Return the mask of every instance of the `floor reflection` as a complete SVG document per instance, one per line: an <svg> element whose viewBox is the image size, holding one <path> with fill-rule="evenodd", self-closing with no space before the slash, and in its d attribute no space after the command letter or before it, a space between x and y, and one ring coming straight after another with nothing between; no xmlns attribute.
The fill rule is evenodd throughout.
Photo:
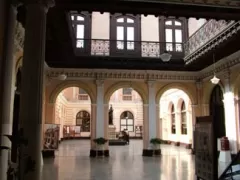
<svg viewBox="0 0 240 180"><path fill-rule="evenodd" d="M194 159L190 153L190 151L185 149L185 148L168 145L161 145L162 153L162 157L142 157L142 140L132 140L129 146L110 146L110 158L89 158L90 141L86 140L71 140L62 142L59 148L59 151L56 151L56 155L55 159L44 159L44 163L42 177L43 180L194 180Z"/></svg>

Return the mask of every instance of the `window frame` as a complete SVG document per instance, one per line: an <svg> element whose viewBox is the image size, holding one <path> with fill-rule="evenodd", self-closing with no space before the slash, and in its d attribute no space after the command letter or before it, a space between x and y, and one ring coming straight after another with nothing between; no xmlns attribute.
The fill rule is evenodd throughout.
<svg viewBox="0 0 240 180"><path fill-rule="evenodd" d="M173 51L169 51L171 54L177 58L177 57L181 57L184 53L184 48L183 44L188 38L188 20L185 18L178 18L170 17L166 18L162 16L160 17L159 18L159 36L160 48L160 52L163 53L166 49L166 34L165 30L167 29L165 23L165 22L169 20L172 21L177 21L182 23L181 28L175 28L179 26L171 25L166 25L169 26L174 26L174 33L175 35L175 29L183 30L182 31L182 51L176 51L175 36L174 38L172 44L173 42ZM174 36L173 34L172 36Z"/></svg>
<svg viewBox="0 0 240 180"><path fill-rule="evenodd" d="M123 111L120 115L120 131L123 131L121 129L123 128L121 127L126 127L128 131L129 132L135 132L134 126L135 122L134 124L135 119L134 121L134 116L132 112L128 111ZM133 122L133 123L129 125L127 122L129 121L127 120L132 120ZM126 120L126 125L122 124L122 120ZM126 118L125 115L125 113L127 113L127 117L129 117L130 114L130 118ZM132 127L132 131L129 131L129 128L127 127Z"/></svg>
<svg viewBox="0 0 240 180"><path fill-rule="evenodd" d="M69 11L68 17L69 27L74 49L75 50L75 54L80 55L84 54L89 55L91 54L91 45L92 27L92 17L91 13L86 12L84 11L79 13L74 11L70 12ZM77 24L83 24L84 26L84 36L83 40L84 46L83 48L78 48L77 45L77 39L76 28L75 28L72 26ZM84 17L84 23L80 23L80 22L76 20L72 20L72 15L76 17L77 15Z"/></svg>
<svg viewBox="0 0 240 180"><path fill-rule="evenodd" d="M141 15L136 15L136 16L129 14L124 15L120 14L116 13L118 14L110 15L110 53L111 55L120 56L141 56ZM127 41L125 39L124 42L124 49L118 49L117 46L117 28L119 24L122 24L124 27L124 37L128 35L126 33L125 35L126 29L127 27L133 27L134 29L134 48L133 50L129 49L130 50L126 49L127 45ZM134 21L134 23L127 23L125 20L128 18L133 19ZM117 22L117 18L118 20L120 18L124 18L124 21L125 22Z"/></svg>
<svg viewBox="0 0 240 180"><path fill-rule="evenodd" d="M176 117L174 105L173 103L171 106L170 114L171 116L171 134L176 134Z"/></svg>
<svg viewBox="0 0 240 180"><path fill-rule="evenodd" d="M80 110L76 115L76 126L80 126L81 128L81 132L91 132L91 115L88 111L84 110ZM89 127L87 131L85 127L85 125L86 127L85 122L86 124L88 120L89 123ZM81 112L88 114L88 116L81 116ZM80 118L82 123L78 123L78 121Z"/></svg>
<svg viewBox="0 0 240 180"><path fill-rule="evenodd" d="M183 101L181 105L181 134L183 135L187 135L188 134L187 121L187 116L186 105L184 101ZM185 120L183 122L183 116Z"/></svg>

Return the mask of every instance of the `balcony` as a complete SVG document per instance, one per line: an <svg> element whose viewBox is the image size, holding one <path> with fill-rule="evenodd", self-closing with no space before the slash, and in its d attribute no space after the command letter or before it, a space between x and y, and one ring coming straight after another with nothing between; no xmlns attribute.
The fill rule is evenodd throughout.
<svg viewBox="0 0 240 180"><path fill-rule="evenodd" d="M116 40L96 39L77 39L76 42L76 46L75 51L76 55L81 56L102 56L121 57L152 58L159 58L161 54L162 54L166 51L167 51L171 54L172 54L173 59L182 59L184 54L184 48L183 43L163 42L156 42L150 41L152 42L144 41L122 41Z"/></svg>
<svg viewBox="0 0 240 180"><path fill-rule="evenodd" d="M185 64L189 64L201 56L214 48L230 38L231 37L238 31L240 26L240 22L230 21L218 20L220 21L213 20L211 20L207 22L192 35L184 45L184 53L185 57L184 58Z"/></svg>

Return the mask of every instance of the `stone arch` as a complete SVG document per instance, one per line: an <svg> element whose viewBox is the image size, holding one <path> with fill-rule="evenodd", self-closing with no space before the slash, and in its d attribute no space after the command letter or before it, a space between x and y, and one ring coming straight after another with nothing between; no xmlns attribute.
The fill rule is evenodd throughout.
<svg viewBox="0 0 240 180"><path fill-rule="evenodd" d="M181 90L187 94L192 104L196 104L197 101L196 96L187 86L186 88L186 85L179 83L172 83L168 84L161 88L157 93L155 101L156 101L156 104L159 104L160 103L160 99L164 93L165 92L170 89L177 89Z"/></svg>
<svg viewBox="0 0 240 180"><path fill-rule="evenodd" d="M181 112L181 107L183 102L184 102L186 107L187 107L187 103L186 102L183 98L179 98L177 102L176 110L177 112Z"/></svg>
<svg viewBox="0 0 240 180"><path fill-rule="evenodd" d="M52 91L50 94L49 101L49 103L55 103L57 98L57 97L61 91L67 88L72 87L78 87L83 89L87 92L90 97L91 101L91 103L96 103L96 98L91 88L85 83L81 81L66 81L57 85L56 86Z"/></svg>
<svg viewBox="0 0 240 180"><path fill-rule="evenodd" d="M115 91L121 88L127 88L131 87L132 88L141 96L143 103L143 104L147 104L148 102L146 93L137 83L133 82L129 83L131 82L120 82L116 83L110 86L107 90L105 94L104 100L105 104L108 104L111 96Z"/></svg>

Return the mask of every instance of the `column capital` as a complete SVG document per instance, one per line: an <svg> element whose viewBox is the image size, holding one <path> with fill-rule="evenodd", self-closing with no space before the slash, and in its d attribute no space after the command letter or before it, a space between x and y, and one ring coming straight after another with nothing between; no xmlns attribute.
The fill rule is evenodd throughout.
<svg viewBox="0 0 240 180"><path fill-rule="evenodd" d="M201 80L197 80L196 83L197 90L198 89L202 89L203 85L202 81Z"/></svg>
<svg viewBox="0 0 240 180"><path fill-rule="evenodd" d="M104 85L104 80L100 79L98 79L95 81L97 86L99 87Z"/></svg>
<svg viewBox="0 0 240 180"><path fill-rule="evenodd" d="M27 5L31 5L36 4L45 6L47 9L55 6L55 0L23 0L23 2Z"/></svg>
<svg viewBox="0 0 240 180"><path fill-rule="evenodd" d="M154 80L149 80L147 81L148 87L153 88L155 84L156 81Z"/></svg>

